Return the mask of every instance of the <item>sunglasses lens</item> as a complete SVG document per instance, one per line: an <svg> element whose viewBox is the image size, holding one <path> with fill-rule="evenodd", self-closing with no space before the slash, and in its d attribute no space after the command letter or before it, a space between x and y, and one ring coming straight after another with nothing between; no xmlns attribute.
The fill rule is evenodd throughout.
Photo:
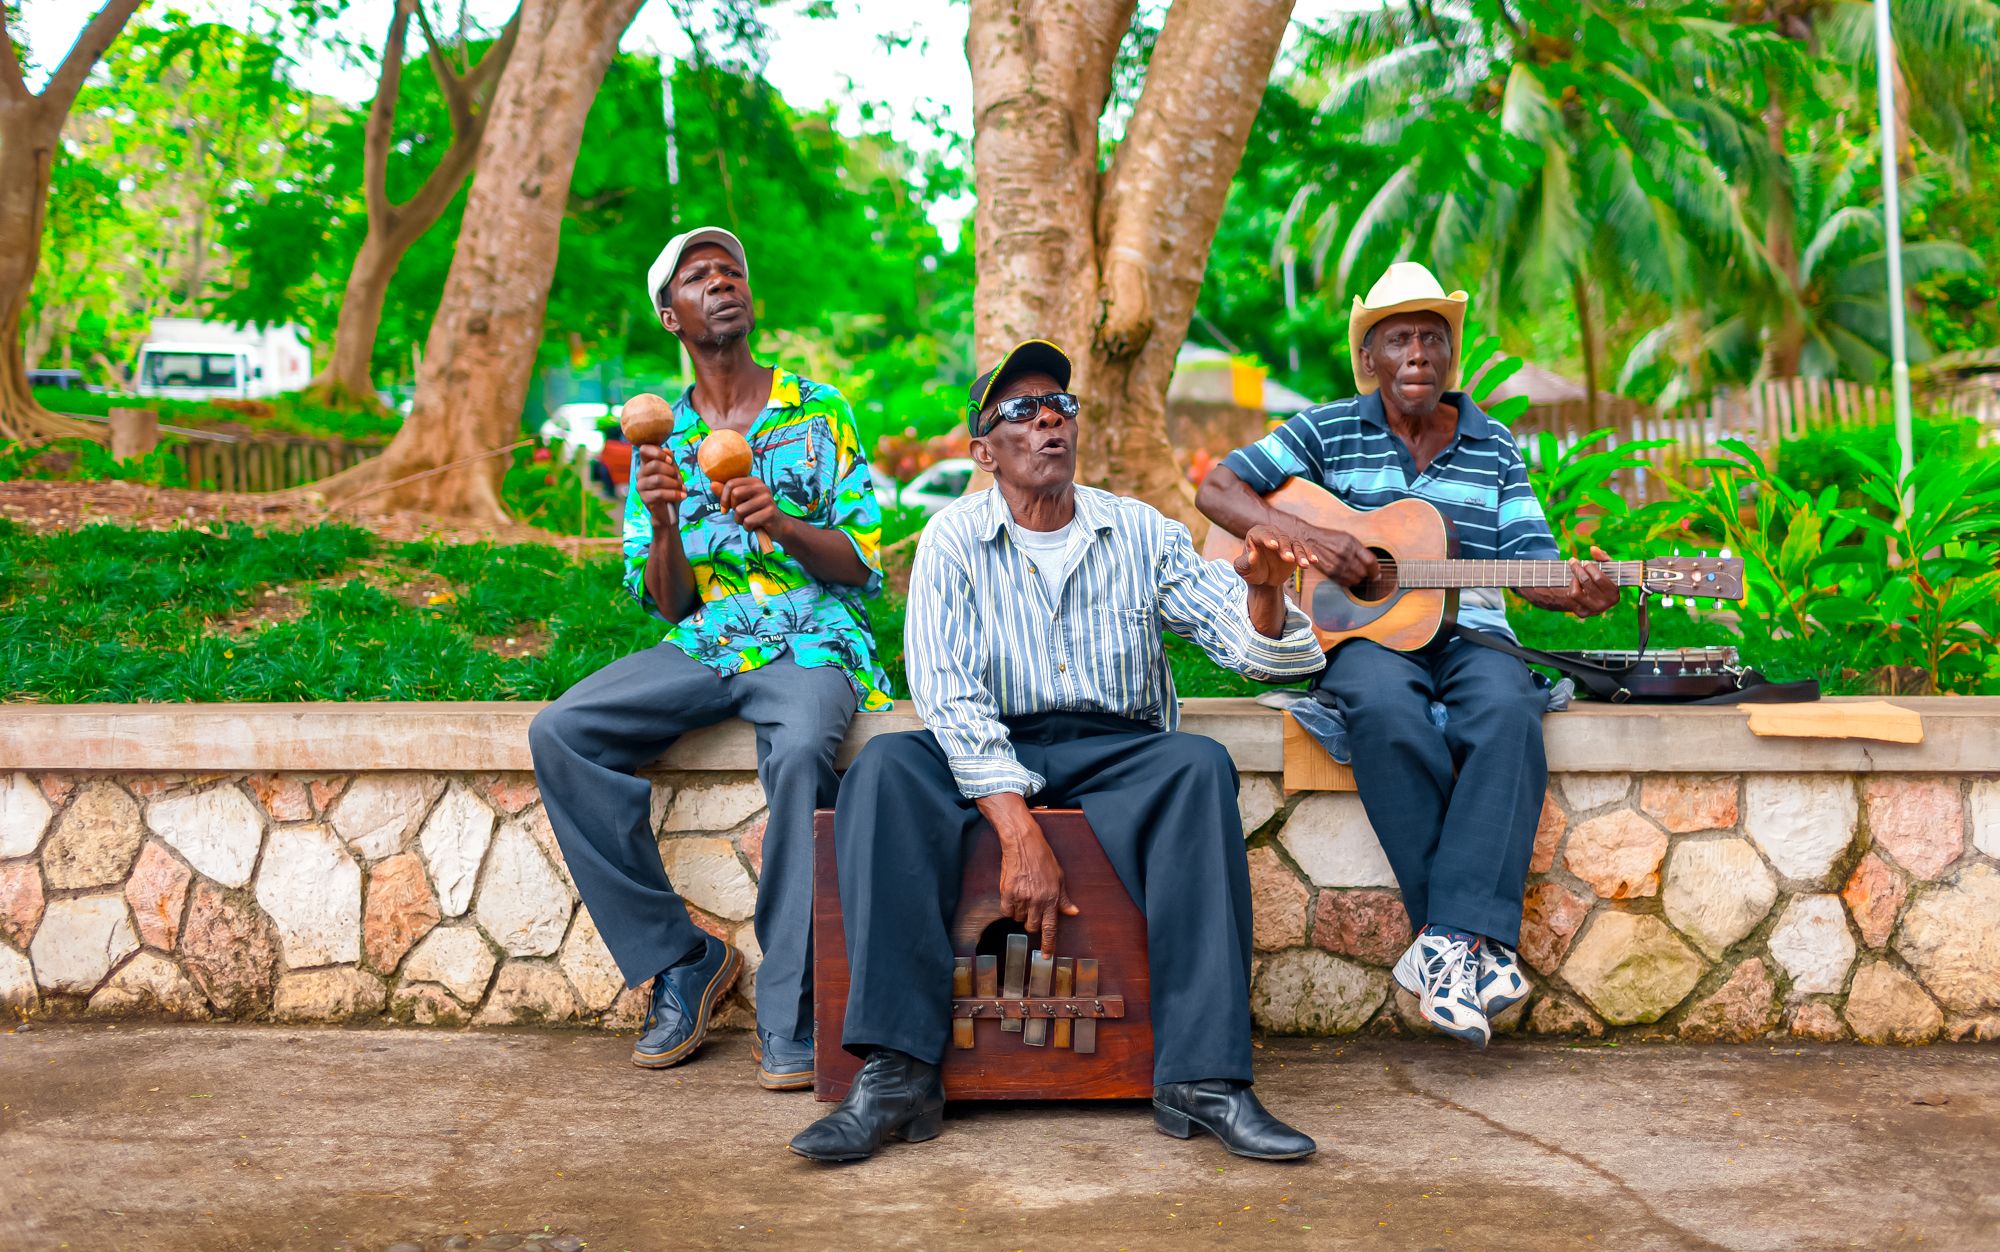
<svg viewBox="0 0 2000 1252"><path fill-rule="evenodd" d="M1065 418L1073 418L1077 416L1079 411L1079 402L1074 395L1067 393L1055 393L1049 396L1043 397L1044 402L1054 409Z"/></svg>

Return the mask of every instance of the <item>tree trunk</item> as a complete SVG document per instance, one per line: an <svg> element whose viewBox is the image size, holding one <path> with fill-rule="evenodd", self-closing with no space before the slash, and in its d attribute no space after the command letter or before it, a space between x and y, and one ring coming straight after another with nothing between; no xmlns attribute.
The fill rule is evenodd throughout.
<svg viewBox="0 0 2000 1252"><path fill-rule="evenodd" d="M1774 179L1767 207L1766 246L1772 265L1786 283L1781 295L1778 324L1767 346L1763 373L1770 377L1789 378L1798 374L1805 337L1805 328L1798 303L1803 293L1796 233L1796 209L1791 189L1790 168L1785 141L1786 111L1775 80L1769 83L1768 103L1763 114L1769 148L1780 176Z"/></svg>
<svg viewBox="0 0 2000 1252"><path fill-rule="evenodd" d="M1124 140L1099 178L1098 128L1118 44L1133 17L1133 0L973 0L968 51L974 81L976 212L976 338L982 363L1021 338L1047 337L1069 351L1078 366L1072 385L1086 404L1079 479L1146 500L1201 534L1206 528L1164 429L1165 390L1189 324L1217 224L1292 10L1291 0L1177 0L1167 17Z"/></svg>
<svg viewBox="0 0 2000 1252"><path fill-rule="evenodd" d="M1580 347L1585 377L1585 416L1587 429L1594 430L1600 426L1600 399L1598 377L1598 357L1597 330L1589 303L1589 286L1583 269L1577 268L1572 273L1572 291L1580 341Z"/></svg>
<svg viewBox="0 0 2000 1252"><path fill-rule="evenodd" d="M375 408L379 403L373 388L372 357L391 279L415 237L405 240L387 241L372 223L357 255L344 291L331 351L327 362L305 390L309 402L332 408Z"/></svg>
<svg viewBox="0 0 2000 1252"><path fill-rule="evenodd" d="M438 221L472 169L482 143L490 109L474 110L479 94L503 71L518 38L520 11L472 69L456 73L443 55L426 20L424 24L432 70L451 113L453 130L450 144L418 191L400 206L388 199L387 182L409 21L420 14L415 0L398 0L385 44L377 88L365 134L364 191L368 223L366 236L351 268L328 362L305 389L310 401L334 408L378 408L372 373L372 356L390 283L406 252Z"/></svg>
<svg viewBox="0 0 2000 1252"><path fill-rule="evenodd" d="M49 412L31 394L22 340L23 321L39 262L54 157L66 116L86 77L143 0L109 0L83 29L39 96L27 90L7 26L8 6L0 2L0 439L36 442L67 435L96 435L94 428Z"/></svg>
<svg viewBox="0 0 2000 1252"><path fill-rule="evenodd" d="M569 188L585 120L618 41L643 0L527 0L521 11L519 41L498 83L451 269L427 339L412 413L383 455L320 484L336 503L366 494L373 505L487 522L506 520L499 490L508 459L497 453L520 438L522 410L542 335Z"/></svg>

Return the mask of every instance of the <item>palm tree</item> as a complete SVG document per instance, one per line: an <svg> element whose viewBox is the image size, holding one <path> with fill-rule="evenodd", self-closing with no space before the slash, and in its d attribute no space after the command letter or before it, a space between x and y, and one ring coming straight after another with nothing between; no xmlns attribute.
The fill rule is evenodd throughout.
<svg viewBox="0 0 2000 1252"><path fill-rule="evenodd" d="M1898 61L1896 68L1899 163L1906 175L1913 166L1913 144L1921 140L1957 171L1966 168L1969 123L1992 118L2000 74L2000 7L1988 0L1896 0L1891 11ZM1781 69L1774 65L1764 78L1762 110L1767 148L1780 170L1795 166L1790 150L1795 113L1826 110L1822 100L1839 94L1856 101L1872 100L1875 92L1875 52L1871 0L1749 0L1740 7L1739 20L1787 41L1811 54ZM1766 183L1765 244L1773 269L1783 277L1782 290L1800 291L1805 283L1795 228L1799 189L1787 178ZM1773 328L1765 352L1765 373L1779 377L1797 376L1804 368L1807 333L1801 314L1789 307Z"/></svg>
<svg viewBox="0 0 2000 1252"><path fill-rule="evenodd" d="M1794 215L1788 233L1804 240L1794 264L1795 284L1762 297L1742 292L1721 292L1700 308L1686 310L1641 337L1627 357L1620 379L1621 390L1649 375L1665 380L1660 402L1664 407L1717 381L1744 381L1771 367L1771 345L1795 343L1794 374L1876 381L1885 376L1890 353L1884 224L1874 181L1878 160L1866 143L1826 156L1795 156L1786 183ZM1927 240L1903 245L1904 278L1910 284L1982 271L1979 257L1955 241ZM1903 183L1908 211L1918 212L1941 191L1937 179L1921 176ZM1915 325L1905 332L1912 365L1930 358L1932 349Z"/></svg>
<svg viewBox="0 0 2000 1252"><path fill-rule="evenodd" d="M1566 296L1575 313L1592 418L1601 385L1602 336L1594 296L1648 294L1676 308L1695 300L1719 267L1753 280L1767 269L1761 245L1742 208L1741 180L1756 176L1756 120L1713 89L1719 76L1753 67L1770 53L1768 37L1719 22L1717 7L1699 0L1642 0L1627 4L1473 0L1448 10L1426 3L1358 15L1331 28L1321 54L1343 70L1331 78L1321 115L1327 124L1352 128L1400 157L1359 205L1331 205L1315 224L1324 258L1336 233L1344 236L1333 278L1343 290L1382 260L1417 254L1442 269L1477 272L1488 302L1505 292L1516 308Z"/></svg>

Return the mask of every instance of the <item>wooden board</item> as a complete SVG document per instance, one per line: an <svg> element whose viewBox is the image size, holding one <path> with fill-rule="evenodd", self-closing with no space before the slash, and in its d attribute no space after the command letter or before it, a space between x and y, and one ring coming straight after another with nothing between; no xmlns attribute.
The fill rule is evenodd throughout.
<svg viewBox="0 0 2000 1252"><path fill-rule="evenodd" d="M1068 890L1081 913L1060 923L1056 957L1097 959L1100 996L1123 996L1125 1017L1098 1022L1095 1054L1025 1044L1023 1034L1003 1032L999 1019L974 1020L974 1048L947 1047L942 1068L949 1099L1090 1099L1151 1097L1153 1052L1145 920L1120 881L1080 810L1035 810L1035 814L1063 869ZM819 1100L843 1098L861 1062L841 1047L850 976L840 906L832 811L819 810L814 822L814 1012L817 1061L814 1094ZM954 956L974 957L981 933L1002 915L998 898L999 844L990 827L981 823L965 869L960 905L951 927Z"/></svg>
<svg viewBox="0 0 2000 1252"><path fill-rule="evenodd" d="M1283 718L1283 788L1286 792L1311 791L1356 791L1357 787L1351 767L1336 763L1318 741L1287 713Z"/></svg>
<svg viewBox="0 0 2000 1252"><path fill-rule="evenodd" d="M1856 738L1910 744L1923 742L1922 717L1915 711L1882 701L1747 704L1750 731L1759 736L1815 738Z"/></svg>

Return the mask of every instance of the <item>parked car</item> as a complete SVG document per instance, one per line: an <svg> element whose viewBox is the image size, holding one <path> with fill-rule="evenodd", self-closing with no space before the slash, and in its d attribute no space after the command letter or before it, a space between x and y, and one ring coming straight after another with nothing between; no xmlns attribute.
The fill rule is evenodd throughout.
<svg viewBox="0 0 2000 1252"><path fill-rule="evenodd" d="M976 467L971 458L947 458L936 462L919 473L900 489L897 502L906 507L920 508L927 517L934 514L963 495Z"/></svg>
<svg viewBox="0 0 2000 1252"><path fill-rule="evenodd" d="M149 339L139 348L133 386L138 395L185 399L259 399L301 389L311 380L311 356L296 327L288 324L258 329L185 318L155 319Z"/></svg>
<svg viewBox="0 0 2000 1252"><path fill-rule="evenodd" d="M67 390L80 390L92 392L102 392L104 388L87 385L84 381L81 371L74 369L29 369L28 374L29 386Z"/></svg>
<svg viewBox="0 0 2000 1252"><path fill-rule="evenodd" d="M614 426L622 407L592 402L573 402L559 406L536 432L543 440L563 442L594 457L603 450L605 439L602 427L607 421Z"/></svg>

